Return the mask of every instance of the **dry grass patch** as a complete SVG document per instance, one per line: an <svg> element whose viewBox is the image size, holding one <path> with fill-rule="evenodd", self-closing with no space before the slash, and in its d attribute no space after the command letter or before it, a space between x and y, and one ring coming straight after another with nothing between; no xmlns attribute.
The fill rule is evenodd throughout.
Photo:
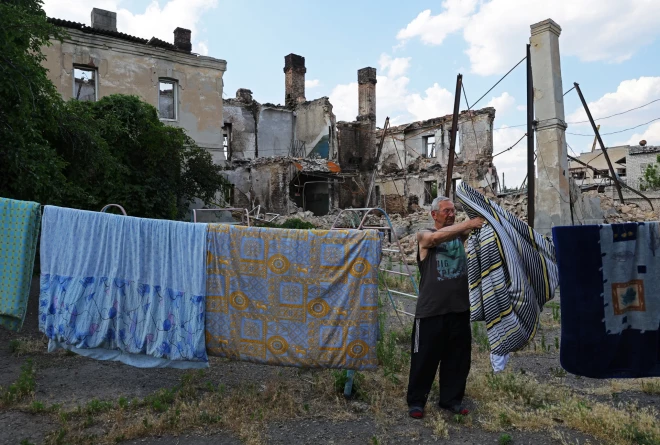
<svg viewBox="0 0 660 445"><path fill-rule="evenodd" d="M9 342L9 349L12 354L18 357L29 354L33 354L42 353L46 351L47 347L47 341L44 340L44 338L37 339L28 337L14 339Z"/></svg>
<svg viewBox="0 0 660 445"><path fill-rule="evenodd" d="M482 425L489 431L500 431L509 427L524 430L537 430L550 429L559 424L593 436L606 443L660 445L660 426L657 421L658 412L652 409L639 409L634 405L614 407L604 403L593 402L581 397L563 385L541 383L531 376L508 372L494 375L484 369L487 365L487 356L477 356L475 368L468 386L469 395L481 403L479 410Z"/></svg>

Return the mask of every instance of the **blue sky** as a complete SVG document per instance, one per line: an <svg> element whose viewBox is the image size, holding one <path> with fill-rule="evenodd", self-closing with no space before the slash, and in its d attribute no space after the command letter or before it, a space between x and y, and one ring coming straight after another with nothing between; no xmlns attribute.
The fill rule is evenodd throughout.
<svg viewBox="0 0 660 445"><path fill-rule="evenodd" d="M357 113L357 70L369 65L378 69L377 101L379 123L389 116L398 124L451 113L456 74L462 73L469 101L475 101L524 56L530 24L552 17L563 29L560 41L564 90L579 82L596 118L624 111L660 98L660 0L472 0L371 2L339 0L329 3L310 0L248 1L203 0L102 0L87 2L64 0L44 0L48 15L88 23L92 7L118 11L118 30L147 38L155 36L171 42L173 29L179 25L192 29L194 51L226 60L225 95L232 98L238 88L251 88L257 101L279 103L284 102L284 56L292 52L306 57L307 99L329 96L339 120L353 120ZM495 153L510 146L526 132L524 127L506 128L525 123L525 70L523 63L477 106L493 105L497 109L494 138ZM600 122L602 133L622 130L660 117L660 101L642 109ZM505 172L508 186L521 182L525 174L525 143L495 159L499 173ZM603 137L607 146L637 142L643 137L651 144L660 144L660 121L636 129ZM566 96L565 107L567 122L584 120L577 95L573 91ZM575 152L589 151L594 138L567 135L567 141ZM591 134L589 125L569 125L568 132Z"/></svg>

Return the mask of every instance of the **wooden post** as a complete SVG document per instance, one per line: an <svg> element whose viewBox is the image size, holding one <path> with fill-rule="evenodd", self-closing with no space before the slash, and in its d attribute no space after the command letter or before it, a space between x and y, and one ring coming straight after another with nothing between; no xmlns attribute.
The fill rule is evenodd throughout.
<svg viewBox="0 0 660 445"><path fill-rule="evenodd" d="M530 227L534 228L535 206L535 180L536 176L535 165L535 155L534 140L535 136L534 127L534 94L532 72L532 66L530 44L526 44L526 48L527 84L527 176L528 180L527 201L527 220Z"/></svg>
<svg viewBox="0 0 660 445"><path fill-rule="evenodd" d="M578 93L586 113L594 131L602 150L605 157L616 189L618 193L619 198L622 204L625 203L622 193L621 187L617 176L615 172L605 146L600 135L598 127L597 127L582 93L578 83L574 83L575 88Z"/></svg>
<svg viewBox="0 0 660 445"><path fill-rule="evenodd" d="M456 139L460 102L462 83L462 75L458 73L457 77L454 107L453 111L452 126L450 134L450 148L446 179L445 196L451 199L452 181L453 167L455 152Z"/></svg>

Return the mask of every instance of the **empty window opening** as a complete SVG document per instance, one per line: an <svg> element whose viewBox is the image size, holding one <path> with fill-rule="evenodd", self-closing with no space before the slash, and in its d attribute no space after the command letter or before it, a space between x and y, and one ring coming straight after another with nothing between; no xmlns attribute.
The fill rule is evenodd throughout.
<svg viewBox="0 0 660 445"><path fill-rule="evenodd" d="M159 79L159 95L158 99L159 109L159 115L161 119L172 120L177 120L177 81L169 80Z"/></svg>
<svg viewBox="0 0 660 445"><path fill-rule="evenodd" d="M226 161L231 160L231 150L232 128L232 123L225 123L223 130L223 153Z"/></svg>
<svg viewBox="0 0 660 445"><path fill-rule="evenodd" d="M433 201L438 195L438 188L437 181L425 181L424 183L425 197L424 201L426 205L431 205Z"/></svg>
<svg viewBox="0 0 660 445"><path fill-rule="evenodd" d="M429 158L435 158L435 136L425 136L424 138L423 136L424 148L424 157Z"/></svg>
<svg viewBox="0 0 660 445"><path fill-rule="evenodd" d="M97 78L95 69L86 67L74 67L74 97L76 100L87 101L97 101Z"/></svg>
<svg viewBox="0 0 660 445"><path fill-rule="evenodd" d="M574 171L572 174L573 178L576 179L580 180L585 179L585 171Z"/></svg>
<svg viewBox="0 0 660 445"><path fill-rule="evenodd" d="M223 198L225 205L230 207L234 205L234 192L235 188L234 184L229 184L225 186L222 188Z"/></svg>

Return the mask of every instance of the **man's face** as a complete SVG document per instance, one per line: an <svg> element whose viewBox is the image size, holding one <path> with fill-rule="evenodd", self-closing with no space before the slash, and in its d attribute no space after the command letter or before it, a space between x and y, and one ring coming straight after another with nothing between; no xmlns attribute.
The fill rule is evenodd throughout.
<svg viewBox="0 0 660 445"><path fill-rule="evenodd" d="M453 225L455 221L455 209L454 204L450 201L441 201L439 204L439 210L435 211L431 211L431 215L433 219L441 228L444 227Z"/></svg>

